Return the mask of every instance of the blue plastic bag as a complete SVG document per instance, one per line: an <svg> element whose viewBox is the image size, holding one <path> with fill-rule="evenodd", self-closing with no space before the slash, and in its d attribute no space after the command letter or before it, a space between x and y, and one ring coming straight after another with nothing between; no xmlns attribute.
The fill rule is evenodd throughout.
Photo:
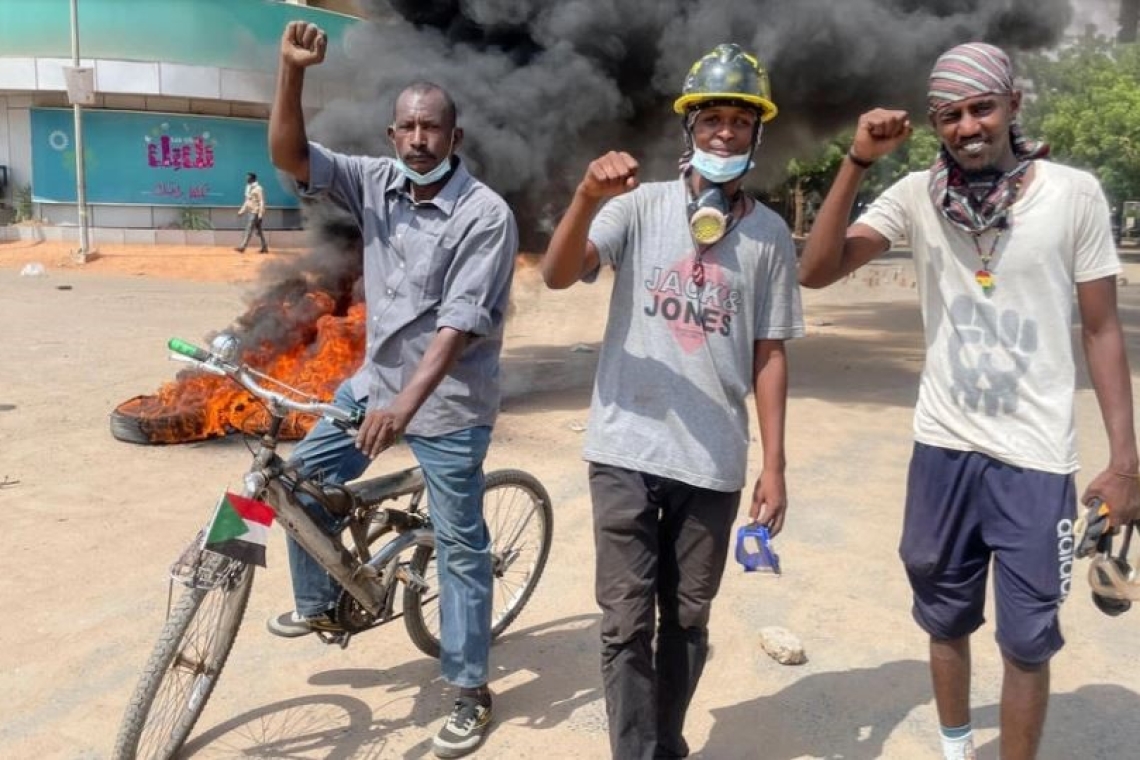
<svg viewBox="0 0 1140 760"><path fill-rule="evenodd" d="M738 528L735 555L736 559L744 568L745 572L759 572L780 575L781 571L778 556L771 547L769 531L766 526L753 523Z"/></svg>

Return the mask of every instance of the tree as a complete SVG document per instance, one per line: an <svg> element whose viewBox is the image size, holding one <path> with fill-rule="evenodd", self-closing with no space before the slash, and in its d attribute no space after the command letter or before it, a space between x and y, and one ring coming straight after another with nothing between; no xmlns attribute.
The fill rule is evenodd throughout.
<svg viewBox="0 0 1140 760"><path fill-rule="evenodd" d="M784 195L792 202L791 223L794 235L803 236L809 226L809 217L825 195L853 139L853 132L849 130L836 136L819 148L816 153L806 158L796 158L788 161ZM860 210L866 201L876 196L907 173L924 169L931 165L939 147L938 138L930 128L919 124L910 139L895 151L879 160L866 174L855 210Z"/></svg>
<svg viewBox="0 0 1140 760"><path fill-rule="evenodd" d="M1138 26L1140 26L1140 0L1121 0L1120 4L1119 23L1120 27L1117 38L1119 43L1133 43L1137 41Z"/></svg>
<svg viewBox="0 0 1140 760"><path fill-rule="evenodd" d="M850 133L845 133L836 137L827 143L814 155L806 159L793 158L788 162L787 169L788 179L784 186L793 203L792 226L793 235L801 237L806 233L809 198L813 201L817 198L822 198L836 172L850 142Z"/></svg>
<svg viewBox="0 0 1140 760"><path fill-rule="evenodd" d="M1024 117L1027 134L1045 139L1050 145L1054 159L1091 171L1097 176L1110 200L1119 207L1124 200L1140 199L1140 90L1140 46L1133 44L1115 44L1102 37L1088 35L1071 46L1051 54L1037 54L1026 60L1025 70L1033 83L1032 96L1027 99Z"/></svg>

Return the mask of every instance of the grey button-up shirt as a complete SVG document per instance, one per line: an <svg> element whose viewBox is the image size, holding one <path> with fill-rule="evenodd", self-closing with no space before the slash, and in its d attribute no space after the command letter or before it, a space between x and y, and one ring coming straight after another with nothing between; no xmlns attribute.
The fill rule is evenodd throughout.
<svg viewBox="0 0 1140 760"><path fill-rule="evenodd" d="M386 406L411 378L438 329L446 326L470 334L472 338L454 366L410 422L407 433L432 437L494 422L500 405L499 356L518 239L514 214L499 195L471 176L461 161L444 187L430 202L413 201L406 180L389 157L344 156L310 142L310 181L305 194L326 194L358 221L364 242L364 286L367 309L366 349L364 363L351 382L358 401L366 398L369 410Z"/></svg>

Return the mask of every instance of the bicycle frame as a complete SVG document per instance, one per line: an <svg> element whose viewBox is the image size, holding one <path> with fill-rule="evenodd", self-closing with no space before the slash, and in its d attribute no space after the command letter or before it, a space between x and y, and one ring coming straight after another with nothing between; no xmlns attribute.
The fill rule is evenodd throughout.
<svg viewBox="0 0 1140 760"><path fill-rule="evenodd" d="M355 557L338 537L323 529L310 515L293 493L302 491L327 508L326 495L313 484L297 475L295 466L287 465L276 452L278 436L288 408L272 399L269 403L270 428L263 434L251 468L245 477L243 490L245 497L264 500L276 509L276 522L309 554L370 614L385 622L391 613L391 593L399 554L418 545L434 546L434 533L429 525L402 530L398 524L389 526L387 519L376 521L372 519L382 502L422 491L424 482L420 468L415 467L345 486L341 489L352 498L346 515L356 551ZM372 557L364 527L373 522L380 522L382 531L392 526L399 534L387 543Z"/></svg>
<svg viewBox="0 0 1140 760"><path fill-rule="evenodd" d="M235 360L236 340L220 334L209 351L174 338L167 344L174 353L205 371L229 378L263 402L269 412L269 428L260 436L242 484L245 497L270 503L282 528L337 581L343 590L335 610L336 628L312 630L322 642L346 647L354 635L402 617L413 645L429 657L441 657L439 586L440 580L423 473L417 466L345 485L321 482L321 477L301 477L305 463L282 458L277 451L282 426L289 412L318 416L352 434L361 424L360 414L315 399ZM187 587L169 613L125 712L113 756L117 760L135 760L140 757L174 758L198 720L232 649L248 605L255 570L238 559L205 550L205 529L190 543L171 568L170 581ZM488 473L483 504L502 518L489 526L494 598L490 637L498 637L516 618L538 584L549 554L553 516L548 492L530 473L509 469ZM330 528L311 508L319 503L337 522ZM386 502L405 499L387 508Z"/></svg>

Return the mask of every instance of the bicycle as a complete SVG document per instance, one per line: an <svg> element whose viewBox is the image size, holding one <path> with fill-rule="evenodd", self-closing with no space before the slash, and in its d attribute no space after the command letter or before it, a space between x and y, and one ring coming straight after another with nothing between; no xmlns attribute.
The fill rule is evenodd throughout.
<svg viewBox="0 0 1140 760"><path fill-rule="evenodd" d="M264 404L270 416L267 428L252 451L253 461L244 479L244 496L272 505L281 526L343 586L335 614L343 633L316 632L323 642L346 647L354 636L402 617L413 644L427 656L439 657L439 617L433 534L422 472L417 466L345 485L331 485L300 477L297 466L276 454L282 426L289 412L322 417L351 433L362 420L337 406L315 400L236 360L237 340L222 334L207 350L174 338L167 343L175 358L190 362L205 371L230 378ZM254 579L254 566L205 549L205 527L171 566L170 583L186 586L177 604L168 607L167 619L124 714L113 758L172 758L184 744L212 693L241 626ZM487 474L483 516L490 532L494 583L492 638L498 638L517 617L537 587L549 555L553 518L549 496L540 481L524 471L507 469ZM346 522L344 530L334 535L319 526L297 500L298 493L316 501Z"/></svg>

